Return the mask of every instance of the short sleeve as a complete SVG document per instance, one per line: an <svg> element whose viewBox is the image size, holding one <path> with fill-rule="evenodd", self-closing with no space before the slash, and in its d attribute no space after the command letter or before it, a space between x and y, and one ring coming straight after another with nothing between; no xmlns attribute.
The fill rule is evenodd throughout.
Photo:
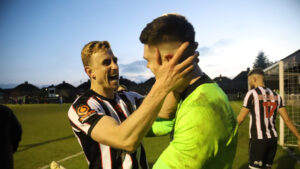
<svg viewBox="0 0 300 169"><path fill-rule="evenodd" d="M284 101L280 95L278 95L278 100L279 108L285 107L285 105Z"/></svg>
<svg viewBox="0 0 300 169"><path fill-rule="evenodd" d="M147 135L147 136L151 137L152 136L163 136L169 134L173 129L174 124L175 120L176 119L165 119L157 118L152 125L151 129L150 130Z"/></svg>
<svg viewBox="0 0 300 169"><path fill-rule="evenodd" d="M74 131L79 132L81 131L90 136L92 130L97 123L105 114L100 104L91 98L84 102L78 102L73 104L70 108L68 112L68 116L72 127Z"/></svg>
<svg viewBox="0 0 300 169"><path fill-rule="evenodd" d="M144 98L145 97L135 92L126 92L124 93L131 103L133 106L135 111L142 103Z"/></svg>
<svg viewBox="0 0 300 169"><path fill-rule="evenodd" d="M244 107L250 109L252 107L254 102L253 101L253 93L251 89L249 92L248 91L244 99L243 106Z"/></svg>

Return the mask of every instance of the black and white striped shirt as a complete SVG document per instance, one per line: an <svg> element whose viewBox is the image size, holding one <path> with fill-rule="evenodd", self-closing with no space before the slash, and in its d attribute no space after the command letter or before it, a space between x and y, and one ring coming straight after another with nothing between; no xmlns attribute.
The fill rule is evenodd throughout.
<svg viewBox="0 0 300 169"><path fill-rule="evenodd" d="M91 132L99 120L104 116L111 116L119 123L125 120L140 104L143 97L135 92L127 92L115 93L115 99L112 100L105 98L91 90L88 91L88 92L76 99L70 108L68 112L69 121L70 121L72 129L80 144L83 150L89 165L89 169L115 169L119 168L126 169L148 169L148 165L146 160L145 151L142 143L139 147L135 152L130 154L122 150L118 149L99 143L95 141L91 138Z"/></svg>
<svg viewBox="0 0 300 169"><path fill-rule="evenodd" d="M243 107L250 109L250 113L249 134L250 138L255 139L264 139L277 138L278 136L275 125L276 118L279 108L285 106L281 97L281 96L274 92L270 89L265 87L257 87L257 88L250 90L246 95L244 99Z"/></svg>

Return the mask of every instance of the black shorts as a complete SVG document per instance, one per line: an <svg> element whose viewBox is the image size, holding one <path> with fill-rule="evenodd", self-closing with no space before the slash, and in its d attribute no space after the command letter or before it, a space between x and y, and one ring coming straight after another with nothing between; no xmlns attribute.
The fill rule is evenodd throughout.
<svg viewBox="0 0 300 169"><path fill-rule="evenodd" d="M276 153L277 147L277 138L274 138L270 139L265 139L261 140L257 139L250 139L249 146L249 167L252 168L258 168L258 169L267 167L271 167L272 164Z"/></svg>

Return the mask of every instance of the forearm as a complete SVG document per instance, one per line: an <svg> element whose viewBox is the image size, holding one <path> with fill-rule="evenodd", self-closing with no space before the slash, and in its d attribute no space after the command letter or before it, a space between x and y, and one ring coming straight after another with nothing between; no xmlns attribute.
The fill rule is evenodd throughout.
<svg viewBox="0 0 300 169"><path fill-rule="evenodd" d="M159 118L167 119L171 119L175 117L175 115L179 99L179 94L174 92L175 91L173 91L169 93L166 97L164 101L161 109L158 115Z"/></svg>
<svg viewBox="0 0 300 169"><path fill-rule="evenodd" d="M237 118L238 125L240 126L244 120L244 118L243 118L239 115Z"/></svg>
<svg viewBox="0 0 300 169"><path fill-rule="evenodd" d="M122 140L124 140L126 144L131 145L135 148L140 143L142 139L147 133L151 127L152 124L156 118L162 106L162 104L164 100L168 93L165 89L161 88L161 86L154 84L154 85L149 93L145 98L143 102L137 110L127 119L119 126L120 133L122 134Z"/></svg>
<svg viewBox="0 0 300 169"><path fill-rule="evenodd" d="M243 107L240 112L237 118L238 124L239 125L241 125L245 119L249 112L249 109L248 109L244 107Z"/></svg>
<svg viewBox="0 0 300 169"><path fill-rule="evenodd" d="M291 131L297 138L299 140L300 140L300 136L296 128L293 123L289 117L285 108L283 107L279 109L279 112L282 118L287 126Z"/></svg>
<svg viewBox="0 0 300 169"><path fill-rule="evenodd" d="M285 122L287 126L291 131L297 138L299 140L300 140L300 136L295 126L289 118L284 120L286 121Z"/></svg>

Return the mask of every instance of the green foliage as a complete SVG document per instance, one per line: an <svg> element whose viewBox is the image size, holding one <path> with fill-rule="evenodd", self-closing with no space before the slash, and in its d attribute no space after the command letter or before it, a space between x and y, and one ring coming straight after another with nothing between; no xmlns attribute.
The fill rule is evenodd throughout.
<svg viewBox="0 0 300 169"><path fill-rule="evenodd" d="M270 62L266 55L265 56L264 52L259 52L258 56L257 56L253 65L253 68L259 68L264 69L268 67L274 63Z"/></svg>
<svg viewBox="0 0 300 169"><path fill-rule="evenodd" d="M67 115L70 104L40 104L38 105L8 105L14 112L21 123L23 128L23 134L21 142L17 152L14 154L15 168L18 169L32 169L39 168L51 163L53 160L58 161L82 151L77 140L73 135ZM248 145L249 141L248 130L248 120L246 120L239 130L239 134L238 147L233 169L248 169ZM146 138L145 137L144 142L148 161L150 166L152 166L170 141L169 136L160 137ZM300 164L297 164L296 160L292 158L279 146L274 162L273 168L287 168L291 169L296 168L300 168ZM59 163L68 169L87 169L87 163L83 154ZM242 102L231 102L233 108L236 113L238 113L241 107ZM298 150L297 153L300 155Z"/></svg>

